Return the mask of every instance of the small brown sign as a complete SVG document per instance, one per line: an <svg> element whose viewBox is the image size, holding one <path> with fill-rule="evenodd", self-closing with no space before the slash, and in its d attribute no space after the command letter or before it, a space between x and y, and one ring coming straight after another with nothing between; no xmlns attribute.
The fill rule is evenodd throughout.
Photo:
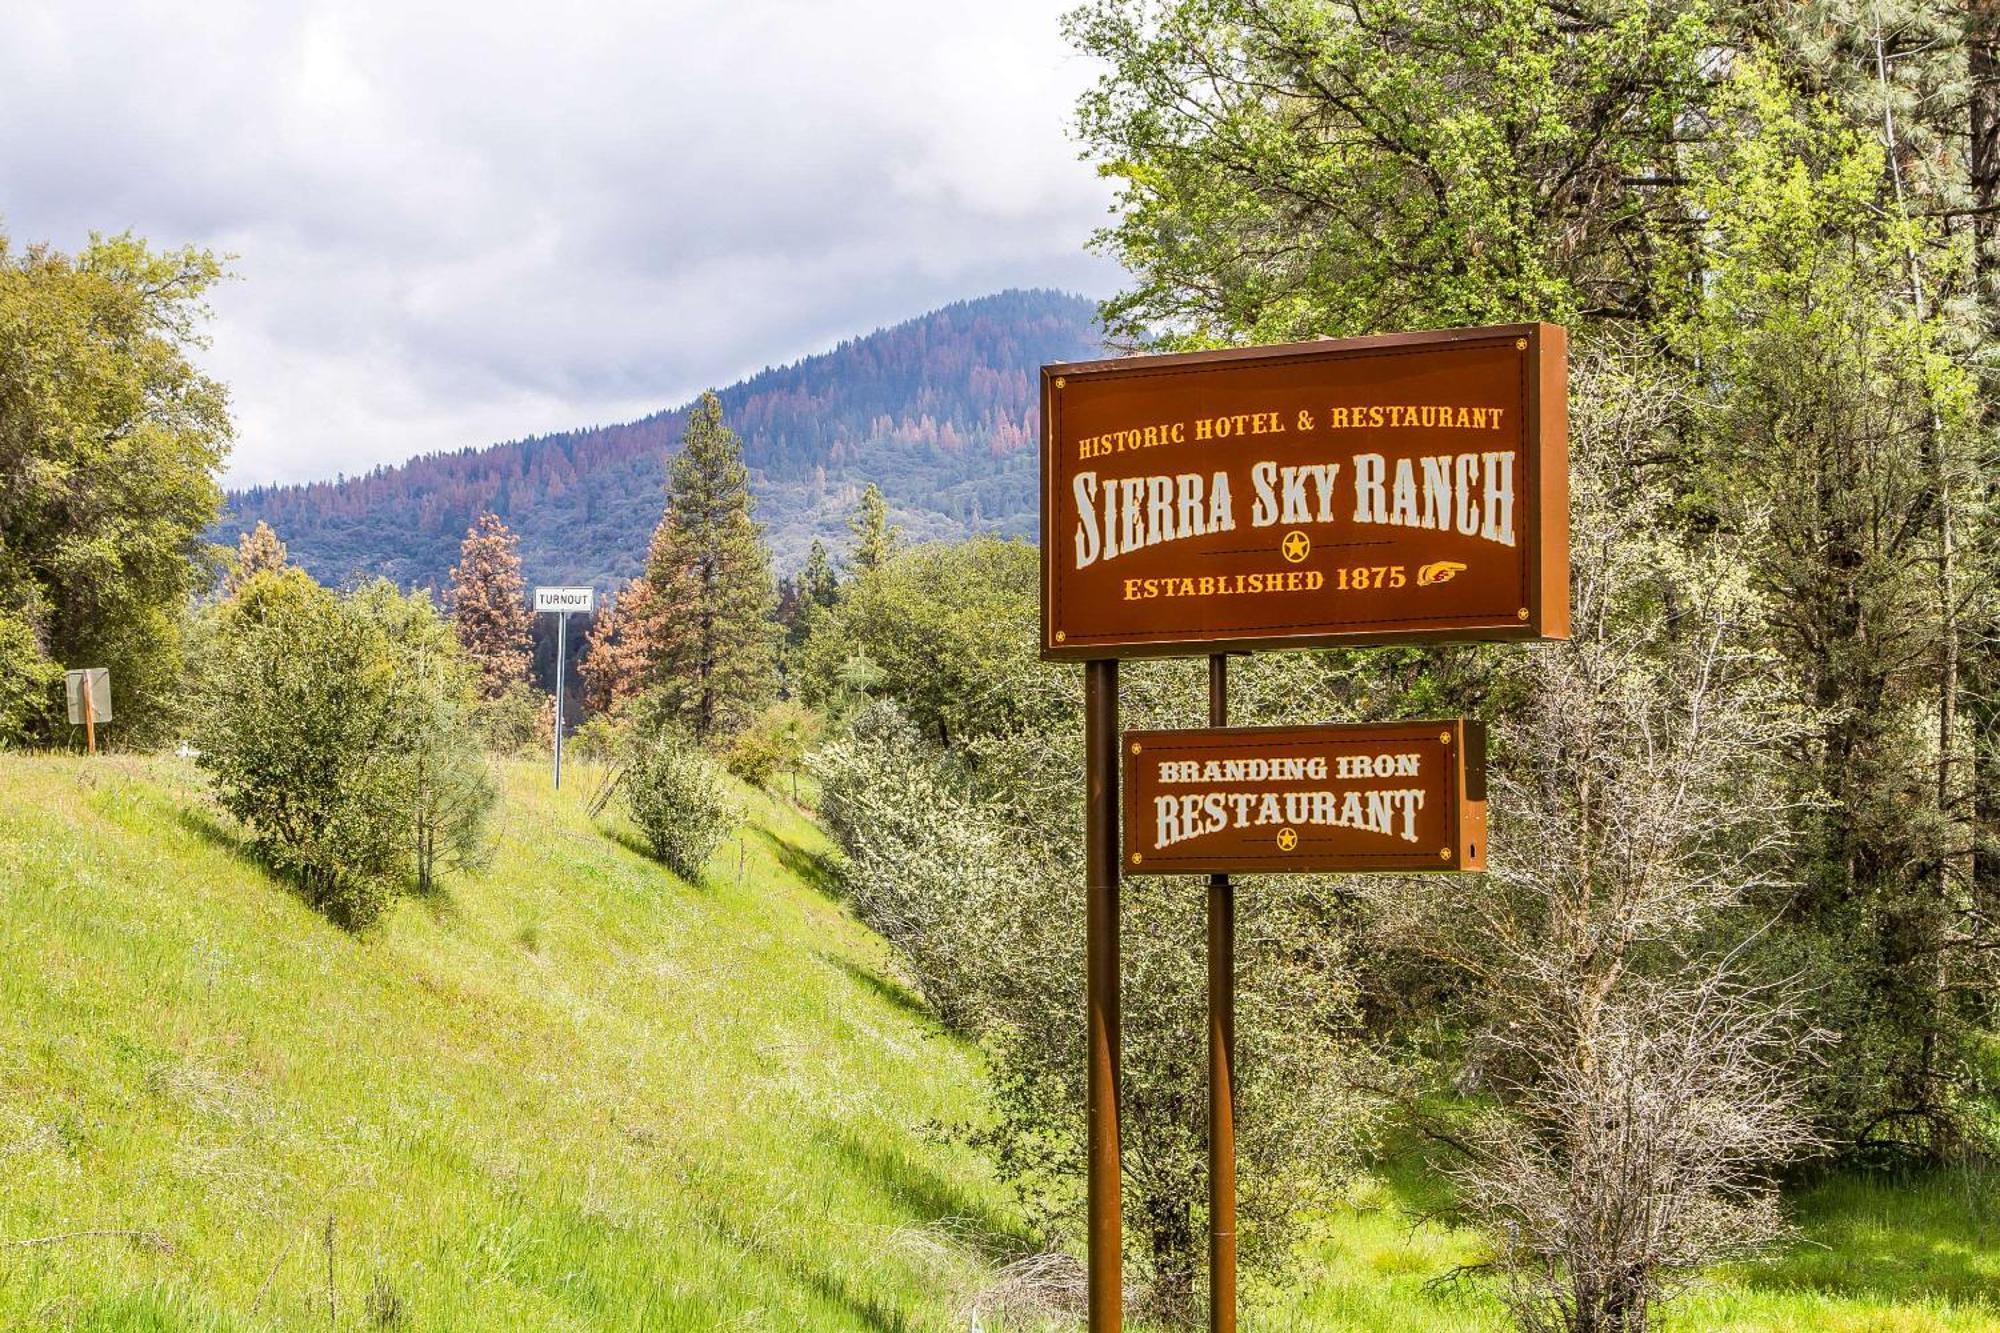
<svg viewBox="0 0 2000 1333"><path fill-rule="evenodd" d="M1451 640L1561 638L1568 634L1566 332L1556 325L1526 324L1045 366L1042 373L1042 652L1051 660L1186 654L1222 649Z"/></svg>
<svg viewBox="0 0 2000 1333"><path fill-rule="evenodd" d="M1486 862L1485 731L1478 722L1454 721L1129 732L1123 736L1125 874L1422 872L1484 870Z"/></svg>

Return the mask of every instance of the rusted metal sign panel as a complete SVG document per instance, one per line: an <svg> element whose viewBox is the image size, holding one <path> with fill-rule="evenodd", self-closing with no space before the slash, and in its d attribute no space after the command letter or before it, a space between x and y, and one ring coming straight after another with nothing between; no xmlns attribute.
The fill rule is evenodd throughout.
<svg viewBox="0 0 2000 1333"><path fill-rule="evenodd" d="M1127 875L1461 871L1485 869L1485 731L1478 722L1450 721L1128 732L1124 735L1124 871Z"/></svg>
<svg viewBox="0 0 2000 1333"><path fill-rule="evenodd" d="M1568 636L1566 332L1555 325L1527 324L1046 366L1042 373L1042 652L1051 660L1181 654L1239 648Z"/></svg>

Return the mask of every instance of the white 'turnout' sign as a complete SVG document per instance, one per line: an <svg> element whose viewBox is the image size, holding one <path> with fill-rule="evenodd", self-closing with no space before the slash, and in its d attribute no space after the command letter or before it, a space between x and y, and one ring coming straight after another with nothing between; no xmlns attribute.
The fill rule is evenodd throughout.
<svg viewBox="0 0 2000 1333"><path fill-rule="evenodd" d="M587 587L537 587L534 591L534 611L539 612L591 612L594 608L594 589Z"/></svg>

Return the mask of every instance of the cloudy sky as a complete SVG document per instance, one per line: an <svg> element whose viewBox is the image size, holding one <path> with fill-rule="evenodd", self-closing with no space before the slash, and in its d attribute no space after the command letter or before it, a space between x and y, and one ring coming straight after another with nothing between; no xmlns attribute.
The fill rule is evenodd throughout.
<svg viewBox="0 0 2000 1333"><path fill-rule="evenodd" d="M1064 130L1070 105L1093 71L1062 44L1056 23L1068 0L962 5L934 0L601 0L568 6L499 0L8 0L0 68L0 229L71 249L91 231L132 229L160 243L194 242L234 254L237 278L217 295L207 367L231 385L240 430L231 484L326 477L421 453L634 416L950 300L1013 285L1057 286L1099 297L1116 287L1117 271L1081 250L1110 198Z"/></svg>

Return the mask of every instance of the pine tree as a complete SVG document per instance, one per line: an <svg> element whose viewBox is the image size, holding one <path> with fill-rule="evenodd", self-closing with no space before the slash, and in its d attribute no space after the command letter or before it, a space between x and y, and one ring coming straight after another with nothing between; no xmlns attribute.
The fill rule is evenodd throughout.
<svg viewBox="0 0 2000 1333"><path fill-rule="evenodd" d="M869 483L857 507L849 517L848 526L854 538L849 560L855 569L866 571L879 568L894 550L900 536L900 529L889 524L885 497L875 483Z"/></svg>
<svg viewBox="0 0 2000 1333"><path fill-rule="evenodd" d="M266 521L260 519L252 532L239 535L237 561L225 579L225 593L232 595L259 572L281 570L288 562L288 548Z"/></svg>
<svg viewBox="0 0 2000 1333"><path fill-rule="evenodd" d="M784 631L788 641L793 641L799 632L799 627L805 606L800 578L794 576L780 576L777 582L775 620Z"/></svg>
<svg viewBox="0 0 2000 1333"><path fill-rule="evenodd" d="M481 670L480 690L483 698L496 699L526 682L531 661L531 625L516 535L492 512L480 514L462 544L460 562L451 571L450 601L458 640Z"/></svg>
<svg viewBox="0 0 2000 1333"><path fill-rule="evenodd" d="M837 576L824 543L815 537L812 543L804 566L796 580L801 601L827 608L833 605L837 596Z"/></svg>
<svg viewBox="0 0 2000 1333"><path fill-rule="evenodd" d="M709 391L690 414L681 450L671 465L667 508L651 544L645 578L659 612L646 684L657 690L665 711L702 741L740 729L770 689L773 681L772 586L769 554L752 514L753 504L739 437L723 423L720 399Z"/></svg>
<svg viewBox="0 0 2000 1333"><path fill-rule="evenodd" d="M792 649L802 645L823 613L834 605L838 597L838 578L824 543L816 538L812 542L805 565L798 573L780 580L776 620L783 630L786 644Z"/></svg>

